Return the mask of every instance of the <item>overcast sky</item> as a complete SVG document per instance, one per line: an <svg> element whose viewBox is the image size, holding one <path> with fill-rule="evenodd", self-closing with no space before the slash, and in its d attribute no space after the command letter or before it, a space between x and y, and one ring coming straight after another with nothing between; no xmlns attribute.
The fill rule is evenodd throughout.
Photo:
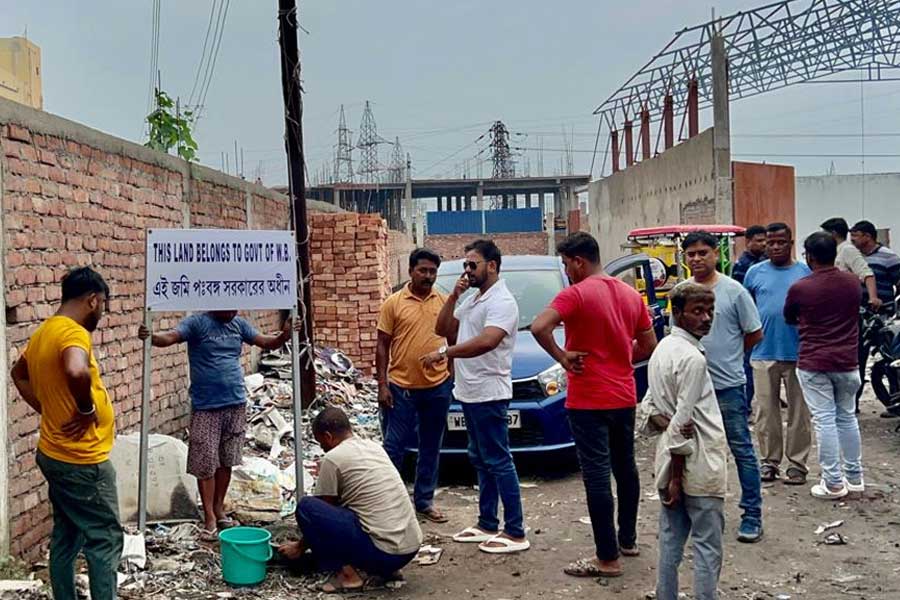
<svg viewBox="0 0 900 600"><path fill-rule="evenodd" d="M503 120L525 148L543 147L544 173L558 173L563 146L562 130L573 132L575 172L588 172L598 122L591 112L672 38L676 30L710 19L710 3L691 0L631 0L623 3L594 0L458 0L451 2L428 0L321 0L301 3L301 22L308 32L300 35L305 91L305 133L308 169L312 178L333 155L339 106L343 103L355 141L365 100L371 100L380 136L392 141L396 135L411 155L415 176L458 176L467 158L474 177L476 140L496 118ZM150 75L152 0L41 1L37 2L0 2L0 36L27 34L42 49L44 104L47 111L133 141L143 141ZM823 174L833 166L837 173L856 173L864 169L860 157L786 156L791 155L862 154L862 106L865 114L865 172L900 171L900 158L872 156L898 153L899 131L896 106L900 83L879 81L862 87L857 84L801 85L732 103L733 152L736 159L795 164L798 174ZM201 162L220 169L223 153L234 154L235 139L244 150L244 172L249 179L261 172L267 184L286 182L275 0L231 0L202 118L196 130ZM164 91L188 101L203 49L212 0L161 0L158 66ZM760 0L726 0L715 4L719 15L757 6ZM539 153L529 150L518 161L537 175ZM390 146L382 146L380 161L389 162ZM808 137L843 133L846 137Z"/></svg>

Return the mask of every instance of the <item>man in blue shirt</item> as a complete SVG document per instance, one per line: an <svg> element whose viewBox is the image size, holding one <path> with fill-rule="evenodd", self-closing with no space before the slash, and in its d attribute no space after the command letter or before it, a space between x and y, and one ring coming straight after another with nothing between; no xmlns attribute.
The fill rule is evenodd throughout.
<svg viewBox="0 0 900 600"><path fill-rule="evenodd" d="M753 266L767 259L766 254L766 229L761 225L752 225L747 227L744 234L746 249L733 266L731 277L742 285L749 269ZM753 372L750 363L750 352L746 352L744 359L744 368L747 381L745 386L746 402L749 412L755 395Z"/></svg>
<svg viewBox="0 0 900 600"><path fill-rule="evenodd" d="M764 337L758 312L748 292L738 282L716 271L719 257L717 238L706 232L690 233L682 242L682 249L692 276L688 281L700 284L715 294L715 315L710 333L701 340L725 427L727 440L736 465L741 491L740 507L743 511L737 538L740 542L753 543L758 541L763 537L761 483L758 463L749 427L749 412L745 397L746 377L743 366L745 353L753 348Z"/></svg>
<svg viewBox="0 0 900 600"><path fill-rule="evenodd" d="M246 395L243 370L240 363L243 343L269 350L277 349L290 339L290 320L285 320L280 333L276 335L262 335L246 320L237 316L237 311L213 311L190 315L173 330L152 334L142 325L139 330L139 339L151 338L152 346L162 348L184 342L188 344L191 383L189 392L192 407L187 472L197 477L204 513L206 537L213 537L217 530L235 526L235 522L227 517L224 511L224 502L231 479L232 467L242 464L241 452L246 425Z"/></svg>
<svg viewBox="0 0 900 600"><path fill-rule="evenodd" d="M779 479L782 460L786 455L788 462L784 484L801 485L806 482L808 471L806 463L811 447L811 419L796 373L799 345L799 338L796 326L786 324L783 314L787 292L793 283L809 275L811 271L806 265L792 260L793 241L790 226L779 222L767 226L767 252L769 259L750 268L743 283L756 302L761 318L764 336L762 342L753 348L751 359L756 392L756 408L755 423L761 458L761 479L765 482ZM786 390L787 412L787 432L783 432L780 394L783 381Z"/></svg>

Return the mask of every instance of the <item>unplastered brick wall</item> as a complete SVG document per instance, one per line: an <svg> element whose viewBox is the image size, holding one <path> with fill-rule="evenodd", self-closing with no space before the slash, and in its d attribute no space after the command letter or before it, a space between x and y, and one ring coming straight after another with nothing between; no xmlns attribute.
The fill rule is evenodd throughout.
<svg viewBox="0 0 900 600"><path fill-rule="evenodd" d="M385 221L377 214L338 213L334 214L311 214L309 218L312 280L311 292L314 309L315 344L339 348L353 361L356 367L368 374L373 374L376 342L376 326L380 306L390 293L388 231Z"/></svg>
<svg viewBox="0 0 900 600"><path fill-rule="evenodd" d="M477 234L427 235L425 241L425 245L434 250L445 260L451 260L463 258L465 254L464 249L466 245L477 239L493 239L503 255L547 255L547 234L543 232L531 232L529 233Z"/></svg>
<svg viewBox="0 0 900 600"><path fill-rule="evenodd" d="M136 335L143 311L144 228L165 227L284 229L288 222L287 198L270 190L168 156L42 112L0 99L0 189L4 243L5 327L9 370L38 324L55 312L60 300L60 279L71 266L91 265L103 274L112 288L109 311L92 339L103 377L113 400L119 433L136 427L140 420L142 351ZM38 436L38 417L26 406L10 383L5 391L7 407L8 490L10 513L11 553L29 558L40 556L51 525L46 487L33 458ZM187 424L189 409L187 394L187 361L185 349L176 347L153 352L151 430L163 433L179 433ZM262 331L275 331L278 317L273 311L248 315ZM154 329L173 327L182 315L172 314L155 319ZM331 206L314 204L314 210L334 210ZM249 365L249 351L243 359Z"/></svg>

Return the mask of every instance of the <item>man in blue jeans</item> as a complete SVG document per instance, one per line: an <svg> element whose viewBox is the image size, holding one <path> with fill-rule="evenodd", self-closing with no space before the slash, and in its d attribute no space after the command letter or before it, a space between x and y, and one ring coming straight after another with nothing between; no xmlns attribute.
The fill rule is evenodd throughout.
<svg viewBox="0 0 900 600"><path fill-rule="evenodd" d="M855 396L860 383L858 368L858 313L862 291L856 276L838 270L835 265L838 248L836 243L826 232L816 232L803 242L807 262L813 273L793 284L788 292L784 307L785 322L798 325L799 339L798 378L811 414L818 442L818 458L821 469L821 481L810 488L811 496L831 501L845 496L850 492L864 493L860 432L855 410Z"/></svg>
<svg viewBox="0 0 900 600"><path fill-rule="evenodd" d="M356 437L345 413L337 407L327 407L318 414L312 424L313 435L325 452L320 464L314 495L301 498L297 510L297 519L303 540L282 545L277 549L285 558L297 560L309 549L320 570L336 572L321 590L327 593L361 590L365 583L360 571L373 576L390 577L410 562L417 553L422 541L422 534L404 484L382 447L374 442Z"/></svg>
<svg viewBox="0 0 900 600"><path fill-rule="evenodd" d="M427 369L453 358L456 375L454 394L463 406L469 440L468 455L478 474L480 502L478 524L455 535L454 541L465 543L478 543L481 551L496 554L522 552L531 546L525 535L519 482L509 445L507 411L512 394L511 365L519 318L518 305L499 275L502 254L491 240L477 240L465 247L464 274L457 282L438 318L436 333L456 343L422 357ZM504 529L499 531L498 503L501 499L504 507ZM469 296L457 307L457 300L470 287L477 288L478 292Z"/></svg>
<svg viewBox="0 0 900 600"><path fill-rule="evenodd" d="M445 345L445 339L435 334L436 319L447 297L434 289L440 257L431 250L420 248L413 251L409 258L409 283L387 299L381 307L377 328L376 369L384 430L384 448L397 470L401 472L407 443L414 432L418 432L414 504L418 513L432 522L444 523L448 518L433 505L434 492L438 482L440 449L446 426L447 415L451 400L452 383L446 362L426 371L420 357Z"/></svg>
<svg viewBox="0 0 900 600"><path fill-rule="evenodd" d="M761 319L748 291L738 282L717 272L716 268L719 258L717 238L706 232L697 232L686 236L682 243L682 249L693 277L688 280L713 291L715 296L715 315L711 332L700 340L706 354L709 369L725 427L728 443L735 461L742 491L740 505L743 513L737 537L738 541L750 543L759 541L763 536L761 482L760 469L749 429L749 412L745 397L746 376L743 367L744 355L763 339Z"/></svg>

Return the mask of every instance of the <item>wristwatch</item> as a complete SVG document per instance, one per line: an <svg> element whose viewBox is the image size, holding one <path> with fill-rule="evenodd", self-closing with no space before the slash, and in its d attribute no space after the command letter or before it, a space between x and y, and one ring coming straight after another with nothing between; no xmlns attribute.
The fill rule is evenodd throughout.
<svg viewBox="0 0 900 600"><path fill-rule="evenodd" d="M438 354L445 358L446 358L448 350L448 346L447 345L443 345L437 350Z"/></svg>

